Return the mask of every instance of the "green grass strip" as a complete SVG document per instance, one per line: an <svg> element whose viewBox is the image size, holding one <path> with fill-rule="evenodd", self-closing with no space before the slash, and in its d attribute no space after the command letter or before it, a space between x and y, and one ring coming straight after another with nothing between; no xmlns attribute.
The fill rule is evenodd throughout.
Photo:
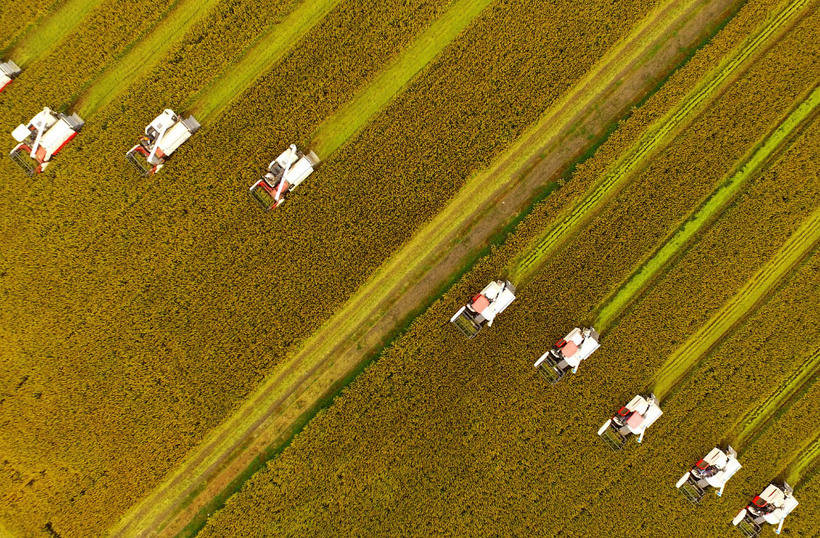
<svg viewBox="0 0 820 538"><path fill-rule="evenodd" d="M595 324L599 331L604 331L619 314L683 247L717 215L741 189L748 179L757 173L796 128L813 113L820 102L820 87L816 89L785 119L741 167L726 181L721 184L711 195L663 245L654 255L633 274L626 284L619 288L601 309Z"/></svg>
<svg viewBox="0 0 820 538"><path fill-rule="evenodd" d="M14 49L10 55L19 66L24 67L32 61L41 58L58 46L61 42L86 16L92 10L100 4L102 0L68 0L28 34Z"/></svg>
<svg viewBox="0 0 820 538"><path fill-rule="evenodd" d="M196 95L190 109L200 121L207 120L211 116L220 112L229 104L254 84L258 77L270 71L301 38L330 12L342 0L305 0L282 22L273 26L256 44L247 51L238 63L228 68L228 72Z"/></svg>
<svg viewBox="0 0 820 538"><path fill-rule="evenodd" d="M130 86L140 75L151 70L163 60L171 48L178 45L192 26L206 16L220 0L182 0L167 17L143 40L136 45L120 60L107 69L101 77L80 97L76 107L83 117L88 116L107 105Z"/></svg>
<svg viewBox="0 0 820 538"><path fill-rule="evenodd" d="M688 95L680 105L655 123L641 140L621 159L610 173L556 225L549 229L545 235L534 241L532 246L520 257L514 261L509 272L512 281L519 285L525 283L553 250L565 240L606 202L626 179L639 170L651 155L673 139L673 134L697 115L696 111L700 110L719 94L719 90L757 51L807 4L808 0L795 0L773 18L756 34L732 53L708 78Z"/></svg>
<svg viewBox="0 0 820 538"><path fill-rule="evenodd" d="M813 212L789 238L777 253L758 270L729 301L724 304L704 325L675 350L666 362L655 375L653 381L654 391L661 401L672 390L679 380L683 379L687 374L711 348L741 320L754 309L794 266L809 253L820 238L820 207Z"/></svg>
<svg viewBox="0 0 820 538"><path fill-rule="evenodd" d="M323 122L317 130L311 147L320 157L325 158L336 150L356 133L380 110L409 83L412 78L428 64L467 27L470 22L493 0L456 0L447 11L405 49L384 69L352 100Z"/></svg>

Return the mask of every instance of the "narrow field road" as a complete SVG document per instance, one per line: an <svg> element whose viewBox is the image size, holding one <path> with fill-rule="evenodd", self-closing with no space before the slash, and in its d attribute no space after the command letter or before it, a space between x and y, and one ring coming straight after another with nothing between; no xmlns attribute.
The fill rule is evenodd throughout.
<svg viewBox="0 0 820 538"><path fill-rule="evenodd" d="M709 29L723 19L734 3L730 1L692 2L682 6L671 0L652 13L606 56L532 128L487 170L470 179L447 207L377 271L349 302L263 383L230 418L212 432L158 488L133 508L111 532L118 536L176 535L198 512L203 517L246 478L248 471L278 449L328 395L334 393L357 368L378 350L407 317L421 307L500 230L531 202L532 198L589 148L588 132L600 135L686 56L686 49L702 41Z"/></svg>
<svg viewBox="0 0 820 538"><path fill-rule="evenodd" d="M675 351L655 375L651 384L654 392L662 402L672 390L698 363L721 338L746 316L768 295L796 264L812 251L820 238L820 209L816 209L811 215L786 242L776 254L705 324Z"/></svg>
<svg viewBox="0 0 820 538"><path fill-rule="evenodd" d="M721 212L752 176L758 172L779 150L800 125L815 115L820 99L820 88L815 88L765 139L750 156L742 162L728 179L720 183L715 190L702 205L686 218L683 224L669 236L660 248L632 274L626 282L617 289L600 310L594 326L600 331L604 332L622 312L627 305L634 301L647 286L691 240Z"/></svg>
<svg viewBox="0 0 820 538"><path fill-rule="evenodd" d="M592 216L609 199L617 193L622 185L647 162L648 158L667 144L681 128L690 123L705 106L721 94L722 90L751 63L758 54L774 43L779 35L789 27L789 22L795 22L809 0L794 0L774 17L752 38L727 57L721 65L673 111L650 127L647 133L592 190L585 198L540 238L513 264L509 272L510 278L517 286L525 283L547 257Z"/></svg>

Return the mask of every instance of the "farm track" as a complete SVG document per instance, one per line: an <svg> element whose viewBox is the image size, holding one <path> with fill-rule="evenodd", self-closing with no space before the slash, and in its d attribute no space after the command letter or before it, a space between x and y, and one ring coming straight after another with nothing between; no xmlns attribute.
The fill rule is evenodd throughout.
<svg viewBox="0 0 820 538"><path fill-rule="evenodd" d="M624 78L641 80L643 90L658 76L645 76L647 65L656 70L677 53L680 43L672 43L660 56L659 65L646 61L652 46L664 37L679 18L668 16L667 9L654 13L666 23L652 26L649 40L647 28L656 20L650 17L626 40L614 50L556 107L490 170L472 179L451 204L380 270L374 278L329 322L305 344L300 353L278 368L282 375L270 377L257 393L250 397L235 415L211 433L187 463L179 468L159 491L141 502L148 507L170 506L174 511L189 501L187 492L197 493L207 480L185 480L181 478L212 474L223 468L222 474L208 486L210 496L214 496L252 463L256 455L264 454L273 440L285 441L293 423L306 413L363 360L383 343L385 335L417 305L422 306L424 302L397 304L399 298L428 297L445 275L458 268L464 259L523 203L520 194L515 206L489 216L492 227L486 227L486 206L524 172L532 169L540 151L545 153L569 139L579 143L574 137L576 120L612 121L616 114L604 118L577 106L579 102L589 106L604 97L615 95ZM486 194L486 177L500 169L505 171L498 189ZM453 246L466 230L478 236L468 245ZM435 265L437 248L450 251ZM143 524L128 530L158 528L161 524ZM539 179L526 187L531 193L544 183ZM422 278L432 273L436 275L437 282ZM470 230L480 220L486 228ZM552 173L565 165L553 162ZM453 223L452 215L464 217L463 225L458 219ZM223 458L234 458L229 466L223 462ZM593 131L602 126L593 122L590 126ZM620 113L630 99L616 108ZM560 125L555 124L554 117L563 119ZM511 161L517 163L514 170L509 170ZM522 149L530 158L522 158ZM449 223L443 231L441 223Z"/></svg>
<svg viewBox="0 0 820 538"><path fill-rule="evenodd" d="M251 87L258 78L272 69L296 43L334 8L339 4L341 0L307 0L296 7L286 19L273 27L252 46L236 64L230 67L228 72L200 91L191 99L187 108L191 110L201 122L211 121L233 101Z"/></svg>
<svg viewBox="0 0 820 538"><path fill-rule="evenodd" d="M681 226L670 235L659 249L632 274L629 279L608 298L600 309L594 325L603 333L623 311L626 306L635 300L646 287L692 240L704 227L709 225L734 197L746 183L750 177L760 171L783 146L796 129L809 119L815 116L817 106L820 102L820 88L815 88L742 162L730 177L718 185L716 189L701 206L691 213Z"/></svg>
<svg viewBox="0 0 820 538"><path fill-rule="evenodd" d="M322 123L314 136L311 146L318 155L323 159L332 154L346 141L351 139L362 127L398 93L451 42L464 30L475 17L489 5L492 0L461 0L456 2L390 64L384 68L374 80L350 102Z"/></svg>
<svg viewBox="0 0 820 538"><path fill-rule="evenodd" d="M67 0L43 20L38 21L35 32L33 25L27 34L23 35L10 53L17 64L24 68L33 61L39 59L58 46L62 40L74 30L89 13L101 4L103 0Z"/></svg>
<svg viewBox="0 0 820 538"><path fill-rule="evenodd" d="M808 386L815 381L820 365L820 348L818 348L770 394L757 406L746 414L737 424L732 427L731 432L724 441L731 444L741 450L759 434L761 430L776 412L786 407L795 395L801 392Z"/></svg>
<svg viewBox="0 0 820 538"><path fill-rule="evenodd" d="M769 261L703 326L686 341L667 361L653 377L652 387L654 392L662 402L672 389L725 334L755 308L759 303L796 264L808 254L820 238L820 208L814 212Z"/></svg>
<svg viewBox="0 0 820 538"><path fill-rule="evenodd" d="M153 69L173 47L179 44L185 37L188 30L207 16L221 0L180 0L168 16L160 20L156 28L140 41L122 58L110 68L104 71L76 101L75 108L85 120L97 111L106 106L122 92L126 90L137 78Z"/></svg>
<svg viewBox="0 0 820 538"><path fill-rule="evenodd" d="M648 133L627 154L603 180L557 224L533 245L509 270L510 280L519 285L527 281L549 253L559 246L609 199L613 196L628 178L653 154L662 148L680 128L692 121L707 103L715 99L734 77L743 72L757 54L765 50L764 44L774 43L779 35L789 27L789 23L798 19L797 15L810 3L806 0L795 0L782 10L753 37L732 53L708 80L700 87L692 91L685 101L677 108L648 129Z"/></svg>

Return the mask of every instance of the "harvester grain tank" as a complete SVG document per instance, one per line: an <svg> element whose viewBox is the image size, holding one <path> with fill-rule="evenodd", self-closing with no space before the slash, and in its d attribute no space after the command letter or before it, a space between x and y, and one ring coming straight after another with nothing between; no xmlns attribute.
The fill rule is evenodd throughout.
<svg viewBox="0 0 820 538"><path fill-rule="evenodd" d="M68 115L52 111L50 108L46 107L38 113L26 124L20 124L11 132L12 136L18 143L10 153L10 157L30 176L42 172L48 165L56 154L60 152L76 135L83 128L84 122L77 114Z"/></svg>
<svg viewBox="0 0 820 538"><path fill-rule="evenodd" d="M18 76L21 72L21 68L11 60L4 62L0 62L0 92Z"/></svg>
<svg viewBox="0 0 820 538"><path fill-rule="evenodd" d="M646 395L638 394L619 410L613 417L606 421L598 431L598 435L614 450L620 450L631 435L638 436L637 442L642 442L645 432L662 414L656 398L654 394Z"/></svg>
<svg viewBox="0 0 820 538"><path fill-rule="evenodd" d="M151 122L145 129L144 134L139 139L139 143L126 152L126 156L133 166L143 175L151 175L158 172L175 151L195 133L199 130L200 125L193 116L183 118L170 109L166 109Z"/></svg>
<svg viewBox="0 0 820 538"><path fill-rule="evenodd" d="M546 352L534 363L534 367L551 383L556 383L569 371L576 373L580 363L587 358L600 347L599 341L600 337L593 327L576 327L564 337L556 342L551 349Z"/></svg>
<svg viewBox="0 0 820 538"><path fill-rule="evenodd" d="M507 308L515 300L515 287L507 280L496 280L490 282L481 292L472 297L469 303L461 308L450 320L461 331L469 338L475 337L484 326L491 326L497 315Z"/></svg>
<svg viewBox="0 0 820 538"><path fill-rule="evenodd" d="M316 154L311 151L306 154L298 149L296 145L292 144L273 161L269 165L264 176L253 184L248 191L250 195L264 210L269 211L281 205L285 201L287 194L291 192L313 173L320 160Z"/></svg>
<svg viewBox="0 0 820 538"><path fill-rule="evenodd" d="M736 451L729 445L725 451L718 447L713 448L706 456L693 465L691 469L680 478L676 486L691 503L698 504L709 488L715 488L717 496L721 496L728 481L741 467Z"/></svg>
<svg viewBox="0 0 820 538"><path fill-rule="evenodd" d="M787 483L783 482L782 486L771 483L744 508L737 515L732 522L746 537L753 538L759 536L764 524L776 525L775 533L780 535L785 519L799 504L793 495L793 490Z"/></svg>

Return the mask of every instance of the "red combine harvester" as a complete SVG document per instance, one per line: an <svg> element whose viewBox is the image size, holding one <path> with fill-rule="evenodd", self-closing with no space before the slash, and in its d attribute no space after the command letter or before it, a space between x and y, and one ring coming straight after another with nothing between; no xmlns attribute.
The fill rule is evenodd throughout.
<svg viewBox="0 0 820 538"><path fill-rule="evenodd" d="M47 107L31 119L28 124L21 124L12 131L12 136L18 143L11 152L10 156L28 175L32 176L43 171L48 165L56 154L71 141L82 128L84 124L83 120L76 114L67 115L60 113L56 113Z"/></svg>

